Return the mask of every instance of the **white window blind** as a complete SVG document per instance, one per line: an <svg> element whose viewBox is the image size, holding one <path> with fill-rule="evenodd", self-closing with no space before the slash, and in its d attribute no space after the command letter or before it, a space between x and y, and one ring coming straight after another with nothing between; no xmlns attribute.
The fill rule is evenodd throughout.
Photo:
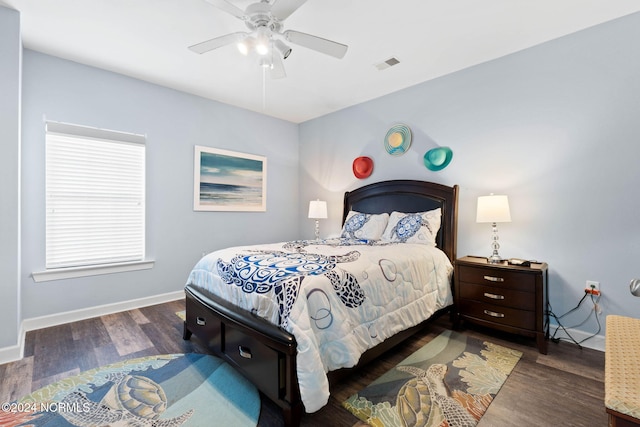
<svg viewBox="0 0 640 427"><path fill-rule="evenodd" d="M46 269L100 265L143 260L145 256L145 136L54 122L48 122L46 129Z"/></svg>

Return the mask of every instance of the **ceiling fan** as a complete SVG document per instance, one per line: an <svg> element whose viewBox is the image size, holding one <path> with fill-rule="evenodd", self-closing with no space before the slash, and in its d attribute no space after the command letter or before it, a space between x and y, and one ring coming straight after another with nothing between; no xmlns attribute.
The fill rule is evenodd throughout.
<svg viewBox="0 0 640 427"><path fill-rule="evenodd" d="M190 46L189 50L201 54L235 43L242 54L247 55L252 51L259 55L259 64L269 70L272 78L286 78L283 62L290 54L292 50L286 42L292 43L339 59L343 58L349 46L316 36L292 30L283 31L283 21L304 4L308 0L264 0L248 5L244 11L226 0L205 0L217 8L242 20L250 31L236 32L218 37Z"/></svg>

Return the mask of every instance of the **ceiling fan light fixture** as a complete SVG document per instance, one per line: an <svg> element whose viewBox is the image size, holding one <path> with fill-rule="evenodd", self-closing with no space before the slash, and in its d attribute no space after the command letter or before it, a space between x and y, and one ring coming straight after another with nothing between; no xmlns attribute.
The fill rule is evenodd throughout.
<svg viewBox="0 0 640 427"><path fill-rule="evenodd" d="M269 53L269 49L268 45L260 42L258 42L255 47L256 53L257 53L262 56L264 56L268 54Z"/></svg>
<svg viewBox="0 0 640 427"><path fill-rule="evenodd" d="M242 55L247 56L251 48L251 39L245 37L237 43L237 47L239 51Z"/></svg>
<svg viewBox="0 0 640 427"><path fill-rule="evenodd" d="M256 29L256 34L257 32L255 47L255 51L260 55L267 55L269 52L270 34L269 29L263 26Z"/></svg>
<svg viewBox="0 0 640 427"><path fill-rule="evenodd" d="M262 57L261 59L260 57L259 63L260 67L268 69L272 69L273 67L272 61L268 58L266 57Z"/></svg>
<svg viewBox="0 0 640 427"><path fill-rule="evenodd" d="M281 40L275 40L274 45L275 49L280 53L283 59L287 59L293 50Z"/></svg>

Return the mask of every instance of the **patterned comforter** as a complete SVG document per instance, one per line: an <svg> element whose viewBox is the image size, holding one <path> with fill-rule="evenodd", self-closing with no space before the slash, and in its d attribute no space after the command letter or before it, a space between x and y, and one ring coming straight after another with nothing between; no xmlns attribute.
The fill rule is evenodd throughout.
<svg viewBox="0 0 640 427"><path fill-rule="evenodd" d="M453 269L450 261L442 251L432 246L420 244L368 242L346 239L336 239L323 241L299 241L222 249L203 257L195 266L189 276L187 284L199 286L278 325L293 335L297 342L297 374L302 399L306 412L315 412L328 402L329 393L326 371L355 366L363 352L399 332L421 322L438 310L452 304L450 281Z"/></svg>

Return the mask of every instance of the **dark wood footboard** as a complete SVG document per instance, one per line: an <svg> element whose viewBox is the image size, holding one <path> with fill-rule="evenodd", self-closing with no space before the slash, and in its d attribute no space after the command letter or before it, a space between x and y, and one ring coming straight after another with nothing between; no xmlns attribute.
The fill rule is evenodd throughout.
<svg viewBox="0 0 640 427"><path fill-rule="evenodd" d="M186 319L184 323L183 339L189 339L193 333L212 350L214 354L226 361L240 372L271 400L282 408L285 426L299 426L303 408L298 387L296 365L296 342L294 336L245 310L238 308L202 289L187 286L185 290L186 296Z"/></svg>

